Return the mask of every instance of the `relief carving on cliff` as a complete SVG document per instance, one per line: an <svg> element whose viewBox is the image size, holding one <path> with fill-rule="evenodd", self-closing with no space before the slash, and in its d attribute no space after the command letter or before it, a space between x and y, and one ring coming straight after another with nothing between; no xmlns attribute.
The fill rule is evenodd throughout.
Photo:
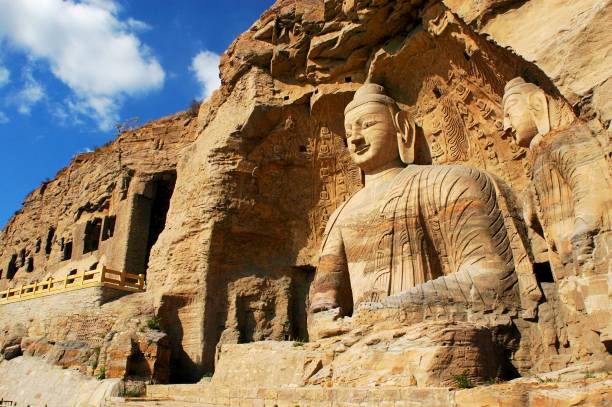
<svg viewBox="0 0 612 407"><path fill-rule="evenodd" d="M609 253L612 246L612 179L610 175L610 165L599 142L591 133L587 125L576 117L571 108L565 101L545 93L541 88L518 77L507 83L503 100L506 128L514 130L517 145L530 148L532 163L530 193L526 194L525 219L531 228L542 232L548 247L548 256L555 280L559 285L562 294L574 299L566 303L576 312L584 310L589 314L597 314L595 330L600 333L601 342L610 342L612 338L610 326L610 300L612 291L607 280L611 272L612 259ZM576 289L572 286L576 280L583 289Z"/></svg>
<svg viewBox="0 0 612 407"><path fill-rule="evenodd" d="M566 103L547 94L540 88L518 77L507 83L504 97L505 127L514 129L517 145L530 148L532 156L532 185L537 218L527 217L527 221L535 221L540 223L548 243L551 263L559 279L574 272L564 269L569 263L584 266L592 252L594 237L609 232L612 218L612 206L610 169L600 144L591 134L586 124L577 119L572 110Z"/></svg>

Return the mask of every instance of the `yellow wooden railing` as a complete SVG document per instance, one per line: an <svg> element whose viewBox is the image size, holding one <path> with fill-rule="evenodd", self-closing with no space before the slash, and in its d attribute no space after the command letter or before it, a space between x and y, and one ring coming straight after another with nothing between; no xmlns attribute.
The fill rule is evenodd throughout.
<svg viewBox="0 0 612 407"><path fill-rule="evenodd" d="M0 292L0 304L4 304L14 302L32 299L52 294L57 294L78 289L90 287L101 286L109 287L125 291L135 292L144 291L145 280L144 275L140 274L137 275L124 272L116 271L103 267L99 270L85 271L71 275L67 275L61 279L56 279L50 278L47 280L6 290Z"/></svg>

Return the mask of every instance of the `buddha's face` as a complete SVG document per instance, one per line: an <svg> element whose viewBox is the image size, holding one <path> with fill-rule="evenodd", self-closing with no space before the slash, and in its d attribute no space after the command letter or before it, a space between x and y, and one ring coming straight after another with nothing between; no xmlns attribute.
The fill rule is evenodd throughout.
<svg viewBox="0 0 612 407"><path fill-rule="evenodd" d="M367 174L393 161L399 160L399 154L396 136L396 130L389 107L384 104L370 101L351 110L345 115L345 128L348 147L352 160Z"/></svg>
<svg viewBox="0 0 612 407"><path fill-rule="evenodd" d="M522 92L512 94L507 97L504 104L504 117L507 129L509 127L514 128L517 145L524 147L528 147L532 139L539 133L534 118L530 112L530 108L528 95Z"/></svg>

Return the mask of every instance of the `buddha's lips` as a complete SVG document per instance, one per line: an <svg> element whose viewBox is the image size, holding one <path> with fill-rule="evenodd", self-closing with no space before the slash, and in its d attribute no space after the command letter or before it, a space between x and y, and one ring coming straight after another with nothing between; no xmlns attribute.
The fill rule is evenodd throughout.
<svg viewBox="0 0 612 407"><path fill-rule="evenodd" d="M367 144L365 145L364 145L357 147L354 151L355 154L361 154L368 150L370 146L371 145Z"/></svg>

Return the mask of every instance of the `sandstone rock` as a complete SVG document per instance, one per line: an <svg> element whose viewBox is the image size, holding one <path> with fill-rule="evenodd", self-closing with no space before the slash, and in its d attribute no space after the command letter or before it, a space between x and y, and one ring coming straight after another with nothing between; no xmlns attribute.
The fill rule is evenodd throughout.
<svg viewBox="0 0 612 407"><path fill-rule="evenodd" d="M101 267L146 274L146 292L108 299L79 299L83 306L72 309L79 296L65 294L66 304L46 300L41 307L0 305L0 328L23 325L23 331L5 343L21 341L24 354L40 356L98 375L105 371L114 376L144 375L150 380L197 381L204 373L236 371L217 356L234 347L249 356L248 341L297 339L306 344L282 356L283 344L251 344L253 353L261 346L283 366L299 365L299 373L276 378L294 383L381 383L424 386L452 382L452 376L465 374L476 382L494 376L499 365L510 376L536 374L581 363L608 362L612 333L603 318L610 296L609 241L598 239L586 279L583 267L560 282L548 267L550 237L525 225L534 216L521 201L532 178L531 151L518 145L504 129L502 99L506 82L518 76L535 83L548 94L567 100L589 127L609 163L609 0L543 1L513 1L295 1L280 0L231 45L221 59L222 89L201 105L197 118L181 113L122 133L115 141L91 153L82 155L27 197L21 210L0 233L0 290L49 277L63 279L72 271ZM333 312L324 318L307 314L311 301L309 294L326 225L337 208L363 186L363 173L351 162L346 146L343 111L360 85L366 81L383 84L400 108L415 118L415 165L465 165L491 175L507 235L520 298L508 305L501 301L479 311L460 303L437 301L431 296L410 309L402 308L402 295L339 318ZM476 389L491 403L558 402L564 390L537 393L519 382L507 391ZM574 401L595 404L607 392L605 384L590 387ZM140 330L153 314L159 315L167 337ZM262 365L275 366L275 360L259 355ZM255 375L260 366L245 374L255 380L269 380ZM463 403L480 400L467 390ZM308 334L308 319L320 327Z"/></svg>
<svg viewBox="0 0 612 407"><path fill-rule="evenodd" d="M330 338L310 343L269 341L238 345L221 345L218 352L216 369L212 381L215 385L233 387L246 382L255 387L318 385L326 387L409 386L427 387L434 386L451 386L455 384L455 377L462 376L476 384L497 377L502 373L500 352L493 340L492 332L484 327L463 323L436 322L415 325L408 329L359 331L345 335L352 340L346 342L341 338ZM339 342L344 342L351 346L346 346ZM274 364L266 363L272 359Z"/></svg>
<svg viewBox="0 0 612 407"><path fill-rule="evenodd" d="M3 354L3 358L6 360L10 360L14 358L22 355L22 350L20 345L14 345L5 348Z"/></svg>

